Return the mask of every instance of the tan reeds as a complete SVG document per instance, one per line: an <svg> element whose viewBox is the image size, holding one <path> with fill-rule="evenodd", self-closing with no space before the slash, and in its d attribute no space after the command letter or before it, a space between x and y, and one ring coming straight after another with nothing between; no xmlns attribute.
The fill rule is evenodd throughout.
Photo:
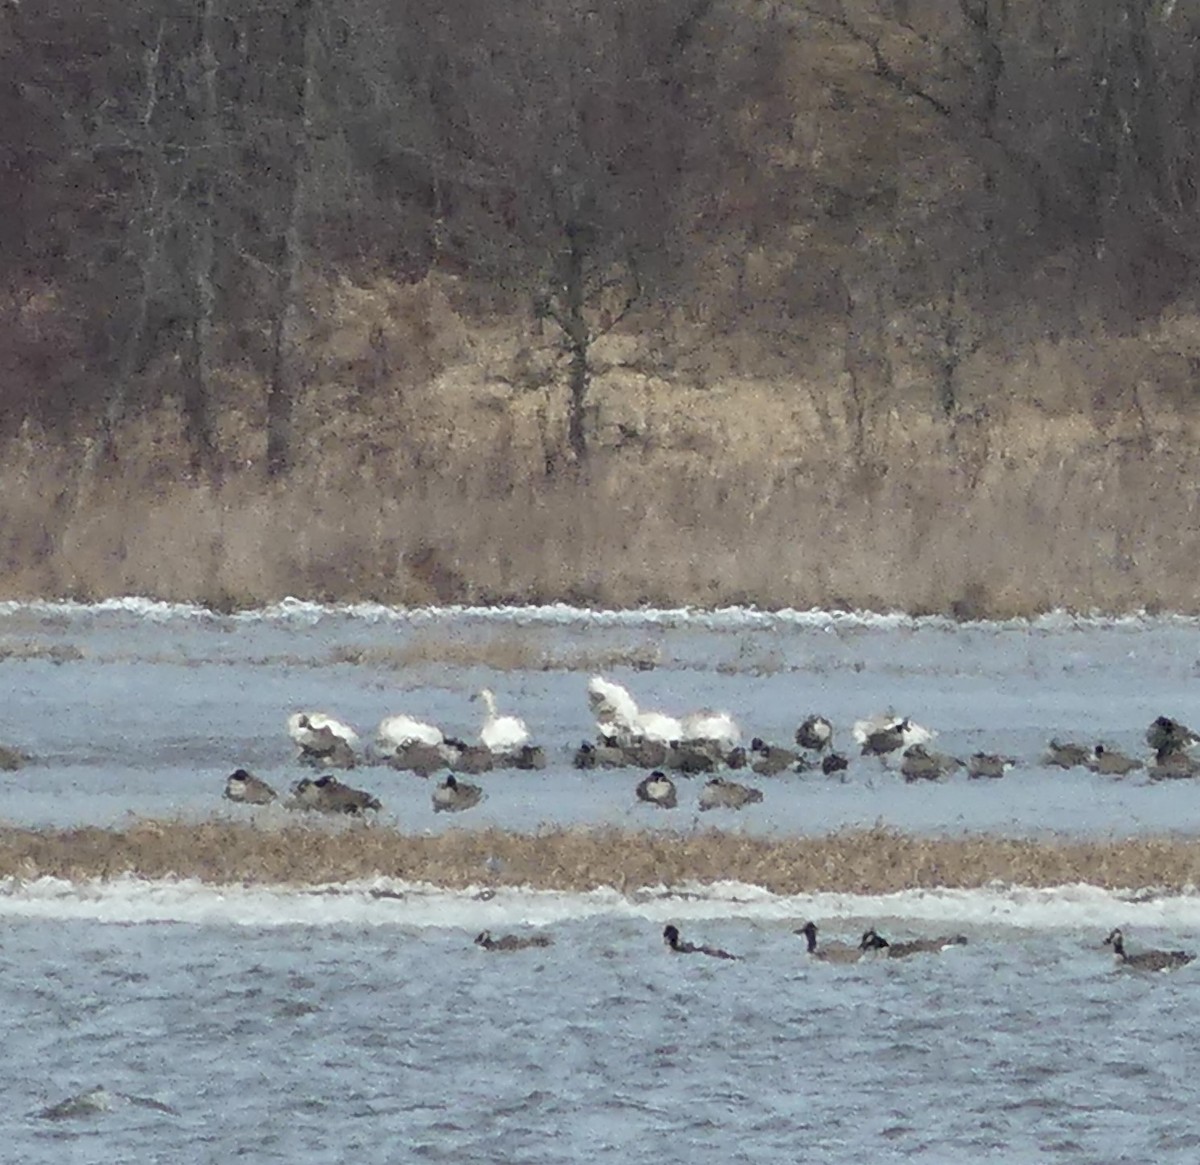
<svg viewBox="0 0 1200 1165"><path fill-rule="evenodd" d="M581 891L610 885L626 892L646 886L738 880L781 894L832 892L879 894L917 888L979 888L993 883L1038 887L1085 883L1113 890L1152 887L1176 893L1200 886L1200 839L1156 837L1113 840L1022 840L983 836L924 838L878 828L805 839L767 839L713 830L688 833L627 832L614 829L548 829L532 834L455 830L439 835L408 835L375 825L355 823L347 829L288 823L278 826L213 820L199 823L141 821L120 829L39 830L0 828L0 876L29 879L47 875L76 881L130 874L147 878L188 877L214 884L250 883L308 885L384 876L457 888L483 883Z"/></svg>

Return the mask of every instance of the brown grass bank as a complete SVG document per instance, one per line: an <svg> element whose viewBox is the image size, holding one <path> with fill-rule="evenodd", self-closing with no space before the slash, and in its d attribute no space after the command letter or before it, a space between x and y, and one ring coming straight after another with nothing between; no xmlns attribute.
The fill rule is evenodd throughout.
<svg viewBox="0 0 1200 1165"><path fill-rule="evenodd" d="M1086 883L1110 889L1158 888L1180 892L1200 885L1200 840L1183 838L1133 838L1117 840L1020 840L986 836L922 838L880 829L804 839L761 839L713 830L690 835L559 828L529 835L494 830L449 832L439 836L407 835L369 825L336 831L302 825L273 828L224 821L195 824L146 821L116 831L93 828L56 831L0 829L0 876L28 879L49 875L75 881L131 874L147 878L190 877L214 884L242 883L308 885L384 876L459 889L481 884L581 890L611 885L627 892L645 886L737 880L786 895L824 891L876 894L919 888L976 888L995 883L1040 887Z"/></svg>

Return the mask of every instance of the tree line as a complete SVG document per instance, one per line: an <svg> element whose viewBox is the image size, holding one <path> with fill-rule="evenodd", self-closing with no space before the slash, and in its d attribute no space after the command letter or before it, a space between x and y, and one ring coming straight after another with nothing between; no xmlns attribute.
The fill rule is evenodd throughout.
<svg viewBox="0 0 1200 1165"><path fill-rule="evenodd" d="M305 281L337 274L416 281L432 271L451 272L487 291L498 310L527 310L559 344L572 460L587 458L593 344L610 329L647 326L665 312L781 336L787 345L836 334L853 392L865 401L893 391L888 332L901 317L935 388L935 408L954 416L961 364L983 344L1091 327L1132 328L1167 304L1193 299L1200 252L1200 12L1175 0L540 0L443 0L262 0L101 0L78 9L41 0L2 0L0 11L0 277L6 319L0 423L10 432L28 416L62 433L82 424L96 433L87 457L99 467L126 419L170 394L179 402L194 472L221 471L216 422L235 368L262 385L267 471L284 475L296 455L294 404L305 379Z"/></svg>

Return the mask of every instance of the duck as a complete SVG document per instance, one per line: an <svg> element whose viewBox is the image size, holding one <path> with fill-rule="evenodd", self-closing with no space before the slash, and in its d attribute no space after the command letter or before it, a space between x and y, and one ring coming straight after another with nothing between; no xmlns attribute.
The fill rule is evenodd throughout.
<svg viewBox="0 0 1200 1165"><path fill-rule="evenodd" d="M716 808L741 809L747 804L760 802L764 799L762 792L755 788L739 784L722 777L716 777L706 783L699 796L699 811L703 812Z"/></svg>
<svg viewBox="0 0 1200 1165"><path fill-rule="evenodd" d="M760 738L756 737L751 742L750 768L755 774L761 776L775 776L792 768L800 758L793 750L768 744Z"/></svg>
<svg viewBox="0 0 1200 1165"><path fill-rule="evenodd" d="M710 743L719 746L721 752L725 753L738 746L742 738L741 730L733 716L728 712L709 709L703 709L684 715L681 721L680 741L684 743Z"/></svg>
<svg viewBox="0 0 1200 1165"><path fill-rule="evenodd" d="M368 810L380 811L383 806L374 796L343 784L329 773L315 780L307 778L300 781L293 789L293 807L329 813L340 813L356 815Z"/></svg>
<svg viewBox="0 0 1200 1165"><path fill-rule="evenodd" d="M483 790L478 786L457 779L454 775L450 774L433 790L432 799L434 812L461 812L478 805L483 797Z"/></svg>
<svg viewBox="0 0 1200 1165"><path fill-rule="evenodd" d="M820 753L832 745L833 729L831 722L825 717L818 715L809 715L795 731L795 742L799 748Z"/></svg>
<svg viewBox="0 0 1200 1165"><path fill-rule="evenodd" d="M376 731L376 744L382 754L389 757L410 746L418 744L437 749L445 743L443 731L434 725L420 721L406 714L394 714L386 717L380 721Z"/></svg>
<svg viewBox="0 0 1200 1165"><path fill-rule="evenodd" d="M675 784L661 771L656 770L643 779L636 787L636 795L639 800L662 808L671 809L677 807L677 792Z"/></svg>
<svg viewBox="0 0 1200 1165"><path fill-rule="evenodd" d="M1136 770L1143 768L1144 764L1141 760L1128 756L1118 751L1109 749L1101 743L1094 746L1093 755L1089 760L1087 766L1091 771L1101 774L1108 775L1124 776Z"/></svg>
<svg viewBox="0 0 1200 1165"><path fill-rule="evenodd" d="M681 940L678 928L673 924L668 924L664 927L663 934L664 942L671 952L678 954L701 954L716 958L728 960L737 960L738 956L719 948L695 944Z"/></svg>
<svg viewBox="0 0 1200 1165"><path fill-rule="evenodd" d="M1047 746L1047 751L1043 759L1045 765L1067 769L1087 766L1093 754L1087 747L1073 742L1061 742L1056 739L1052 739Z"/></svg>
<svg viewBox="0 0 1200 1165"><path fill-rule="evenodd" d="M977 752L970 757L967 766L969 779L997 779L1002 777L1015 766L1015 760L1010 757L1000 755Z"/></svg>
<svg viewBox="0 0 1200 1165"><path fill-rule="evenodd" d="M1151 723L1146 732L1145 739L1150 748L1161 758L1163 754L1183 751L1200 741L1200 736L1180 722L1161 714Z"/></svg>
<svg viewBox="0 0 1200 1165"><path fill-rule="evenodd" d="M1130 954L1125 951L1123 933L1120 928L1114 928L1102 944L1112 946L1117 967L1152 972L1175 970L1195 960L1195 955L1185 951L1148 950Z"/></svg>
<svg viewBox="0 0 1200 1165"><path fill-rule="evenodd" d="M962 766L963 762L953 757L938 753L930 752L923 744L913 744L904 751L901 767L901 772L907 782L912 783L919 780L939 780Z"/></svg>
<svg viewBox="0 0 1200 1165"><path fill-rule="evenodd" d="M223 796L227 799L241 804L263 805L275 800L277 795L274 789L266 782L244 769L240 768L227 777Z"/></svg>
<svg viewBox="0 0 1200 1165"><path fill-rule="evenodd" d="M479 734L480 742L494 754L499 755L515 752L530 741L530 734L525 722L518 717L509 715L502 716L498 715L494 694L489 688L483 688L471 698L484 702L487 713Z"/></svg>
<svg viewBox="0 0 1200 1165"><path fill-rule="evenodd" d="M943 936L891 943L880 935L872 928L865 932L860 943L860 949L865 953L873 952L883 957L892 958L904 958L921 953L939 953L952 946L966 945L968 941L964 935Z"/></svg>
<svg viewBox="0 0 1200 1165"><path fill-rule="evenodd" d="M861 947L855 947L844 944L828 944L818 949L818 928L815 922L810 921L794 932L806 938L808 956L821 961L844 964L858 962L863 956L864 952Z"/></svg>
<svg viewBox="0 0 1200 1165"><path fill-rule="evenodd" d="M475 944L488 951L508 952L534 948L544 948L553 945L552 936L539 934L527 936L520 936L509 934L497 938L493 937L489 931L485 930L478 934L474 940Z"/></svg>

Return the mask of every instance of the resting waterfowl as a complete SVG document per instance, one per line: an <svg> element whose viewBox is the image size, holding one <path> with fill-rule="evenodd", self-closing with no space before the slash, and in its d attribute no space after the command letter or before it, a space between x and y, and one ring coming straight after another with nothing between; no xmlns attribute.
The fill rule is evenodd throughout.
<svg viewBox="0 0 1200 1165"><path fill-rule="evenodd" d="M475 775L492 771L496 766L496 759L490 749L483 745L470 745L463 748L452 761L450 767L455 771Z"/></svg>
<svg viewBox="0 0 1200 1165"><path fill-rule="evenodd" d="M639 711L635 724L634 731L636 737L669 745L683 740L683 725L680 719L658 711Z"/></svg>
<svg viewBox="0 0 1200 1165"><path fill-rule="evenodd" d="M844 964L858 962L862 957L864 952L862 948L837 943L824 945L818 949L818 928L814 921L809 921L802 927L795 931L796 934L802 935L806 938L808 955L812 958L827 962Z"/></svg>
<svg viewBox="0 0 1200 1165"><path fill-rule="evenodd" d="M671 757L671 746L658 741L640 739L623 748L622 752L624 764L641 769L656 769L667 765Z"/></svg>
<svg viewBox="0 0 1200 1165"><path fill-rule="evenodd" d="M505 756L505 760L509 767L523 771L539 771L545 768L547 764L546 752L542 746L527 744Z"/></svg>
<svg viewBox="0 0 1200 1165"><path fill-rule="evenodd" d="M434 725L420 721L405 714L396 714L384 718L378 726L376 733L376 745L382 754L389 757L412 745L422 745L435 749L444 743L444 733Z"/></svg>
<svg viewBox="0 0 1200 1165"><path fill-rule="evenodd" d="M892 943L880 935L872 928L865 932L860 943L860 948L864 953L873 952L887 958L904 958L921 953L939 953L952 946L965 945L968 940L963 935L943 936Z"/></svg>
<svg viewBox="0 0 1200 1165"><path fill-rule="evenodd" d="M1099 774L1124 776L1144 766L1142 761L1128 756L1118 751L1109 749L1102 744L1097 744L1088 763L1088 768Z"/></svg>
<svg viewBox="0 0 1200 1165"><path fill-rule="evenodd" d="M223 796L227 799L241 804L263 805L275 800L277 795L274 789L266 782L244 769L239 769L227 777Z"/></svg>
<svg viewBox="0 0 1200 1165"><path fill-rule="evenodd" d="M347 769L354 768L357 763L358 736L349 726L323 713L301 713L290 715L288 722L289 734L300 749L300 760L309 764Z"/></svg>
<svg viewBox="0 0 1200 1165"><path fill-rule="evenodd" d="M664 927L663 938L666 945L675 954L701 954L721 959L736 960L737 956L722 949L703 945L698 945L681 940L678 928L674 924L669 924Z"/></svg>
<svg viewBox="0 0 1200 1165"><path fill-rule="evenodd" d="M589 707L596 719L597 732L603 737L610 737L621 743L630 741L636 733L636 722L638 715L638 707L632 695L622 685L595 675L588 681L588 699Z"/></svg>
<svg viewBox="0 0 1200 1165"><path fill-rule="evenodd" d="M23 765L26 759L22 753L16 749L6 745L0 744L0 771L11 772L19 770Z"/></svg>
<svg viewBox="0 0 1200 1165"><path fill-rule="evenodd" d="M1169 751L1157 755L1155 761L1147 768L1147 773L1151 780L1184 779L1200 775L1200 761L1196 760L1188 751Z"/></svg>
<svg viewBox="0 0 1200 1165"><path fill-rule="evenodd" d="M433 790L432 799L434 812L462 812L479 804L483 797L483 790L478 786L457 779L454 775L450 774Z"/></svg>
<svg viewBox="0 0 1200 1165"><path fill-rule="evenodd" d="M486 709L486 715L479 734L480 743L495 755L512 753L520 749L530 741L530 734L525 722L518 717L510 715L499 716L493 692L487 688L483 688L472 697L483 702Z"/></svg>
<svg viewBox="0 0 1200 1165"><path fill-rule="evenodd" d="M682 719L680 741L684 743L710 743L716 745L721 752L726 753L738 745L741 739L741 730L732 715L728 712L703 709L686 715Z"/></svg>
<svg viewBox="0 0 1200 1165"><path fill-rule="evenodd" d="M1200 736L1180 722L1166 716L1159 716L1149 726L1145 735L1146 742L1161 758L1163 754L1183 751L1200 741Z"/></svg>
<svg viewBox="0 0 1200 1165"><path fill-rule="evenodd" d="M544 948L553 945L553 939L548 935L542 935L518 936L509 934L498 938L493 938L489 931L485 930L475 937L474 943L486 950L508 952L534 948Z"/></svg>
<svg viewBox="0 0 1200 1165"><path fill-rule="evenodd" d="M413 741L403 745L397 746L388 761L390 766L399 771L409 771L425 778L440 770L449 766L449 756L458 754L453 750L448 750L444 744L437 746L417 741Z"/></svg>
<svg viewBox="0 0 1200 1165"><path fill-rule="evenodd" d="M1117 966L1135 970L1155 972L1178 969L1194 960L1195 955L1185 951L1148 950L1130 954L1125 951L1123 934L1120 928L1115 928L1104 941L1104 945L1112 946Z"/></svg>
<svg viewBox="0 0 1200 1165"><path fill-rule="evenodd" d="M329 773L315 780L306 778L300 781L293 790L293 805L298 808L329 813L359 814L368 810L379 811L382 807L378 799L364 791L355 789L343 784Z"/></svg>
<svg viewBox="0 0 1200 1165"><path fill-rule="evenodd" d="M716 772L725 760L719 746L712 742L689 742L673 744L667 751L665 766L687 775L692 775Z"/></svg>
<svg viewBox="0 0 1200 1165"><path fill-rule="evenodd" d="M972 779L997 779L1002 777L1015 766L1015 760L1010 757L979 752L970 757L968 763L968 777Z"/></svg>
<svg viewBox="0 0 1200 1165"><path fill-rule="evenodd" d="M733 782L721 777L716 777L706 783L699 796L699 810L703 812L716 808L725 808L739 810L748 804L763 801L763 795L760 790Z"/></svg>
<svg viewBox="0 0 1200 1165"><path fill-rule="evenodd" d="M1061 742L1056 739L1052 739L1047 746L1047 751L1043 760L1044 765L1067 769L1086 766L1092 757L1092 751L1086 747L1072 742Z"/></svg>
<svg viewBox="0 0 1200 1165"><path fill-rule="evenodd" d="M797 729L795 735L795 742L801 748L820 753L831 745L833 732L832 724L827 718L817 715L811 715L805 719Z"/></svg>
<svg viewBox="0 0 1200 1165"><path fill-rule="evenodd" d="M797 762L799 758L797 753L790 749L768 744L760 738L755 737L751 742L750 761L751 770L758 776L775 776L792 768Z"/></svg>
<svg viewBox="0 0 1200 1165"><path fill-rule="evenodd" d="M847 771L849 764L848 758L841 753L831 752L822 757L821 767L823 774L827 776Z"/></svg>
<svg viewBox="0 0 1200 1165"><path fill-rule="evenodd" d="M860 744L863 755L884 755L916 745L929 745L937 735L933 731L915 723L909 717L901 718L890 715L876 716L856 722L852 730L852 738Z"/></svg>
<svg viewBox="0 0 1200 1165"><path fill-rule="evenodd" d="M624 748L611 744L593 744L584 740L574 754L573 764L576 769L585 770L624 767L628 761Z"/></svg>
<svg viewBox="0 0 1200 1165"><path fill-rule="evenodd" d="M914 782L920 780L939 780L962 766L963 762L953 757L938 753L930 752L924 745L915 744L905 749L901 766L901 772L907 782Z"/></svg>
<svg viewBox="0 0 1200 1165"><path fill-rule="evenodd" d="M642 780L636 787L636 795L638 799L661 808L671 809L677 807L677 792L675 784L661 771L654 771Z"/></svg>

